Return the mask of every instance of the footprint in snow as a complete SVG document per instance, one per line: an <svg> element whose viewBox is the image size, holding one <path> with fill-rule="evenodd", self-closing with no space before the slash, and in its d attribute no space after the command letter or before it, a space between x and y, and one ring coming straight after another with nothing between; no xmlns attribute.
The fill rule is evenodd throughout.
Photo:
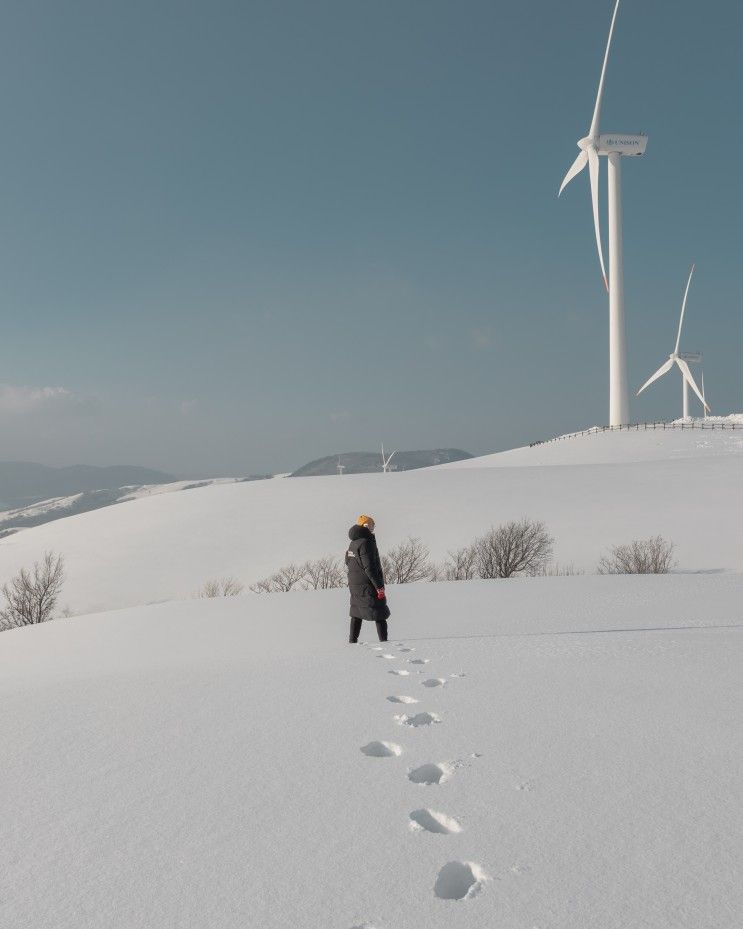
<svg viewBox="0 0 743 929"><path fill-rule="evenodd" d="M450 817L443 813L428 809L419 809L410 813L410 825L412 830L419 831L425 831L438 834L450 834L462 832L462 828L456 819Z"/></svg>
<svg viewBox="0 0 743 929"><path fill-rule="evenodd" d="M467 675L464 673L452 673L451 672L450 677L455 678L465 678Z"/></svg>
<svg viewBox="0 0 743 929"><path fill-rule="evenodd" d="M399 676L409 676L410 672L406 670L402 669L392 669L388 673Z"/></svg>
<svg viewBox="0 0 743 929"><path fill-rule="evenodd" d="M386 654L377 655L376 658L396 660L396 656L391 654L388 654L384 653Z"/></svg>
<svg viewBox="0 0 743 929"><path fill-rule="evenodd" d="M432 688L439 687L445 685L447 679L441 678L431 678L421 682L423 687Z"/></svg>
<svg viewBox="0 0 743 929"><path fill-rule="evenodd" d="M389 757L402 755L402 747L394 743L383 741L373 741L363 746L359 749L366 755L370 757Z"/></svg>
<svg viewBox="0 0 743 929"><path fill-rule="evenodd" d="M452 861L448 863L440 870L435 883L434 890L436 897L446 900L461 900L470 899L479 893L488 878L481 866L473 862Z"/></svg>
<svg viewBox="0 0 743 929"><path fill-rule="evenodd" d="M390 702L398 704L415 704L419 702L417 699L411 696L401 695L392 695L385 698Z"/></svg>
<svg viewBox="0 0 743 929"><path fill-rule="evenodd" d="M441 723L441 718L435 713L422 712L412 716L405 714L399 715L394 717L398 724L417 728L431 725Z"/></svg>
<svg viewBox="0 0 743 929"><path fill-rule="evenodd" d="M410 647L401 647L397 650L403 653L409 653L415 651L415 649Z"/></svg>
<svg viewBox="0 0 743 929"><path fill-rule="evenodd" d="M458 765L455 763L442 762L438 763L427 763L408 771L408 778L412 783L429 786L442 784L450 778Z"/></svg>
<svg viewBox="0 0 743 929"><path fill-rule="evenodd" d="M383 651L385 647L381 646L373 646L372 645L371 650L378 651Z"/></svg>
<svg viewBox="0 0 743 929"><path fill-rule="evenodd" d="M416 665L424 665L430 662L430 659L416 658L414 659L408 659L408 663Z"/></svg>

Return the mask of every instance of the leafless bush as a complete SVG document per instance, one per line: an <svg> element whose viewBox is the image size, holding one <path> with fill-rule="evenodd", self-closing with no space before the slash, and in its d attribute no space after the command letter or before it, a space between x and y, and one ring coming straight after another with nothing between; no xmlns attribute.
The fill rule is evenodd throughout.
<svg viewBox="0 0 743 929"><path fill-rule="evenodd" d="M532 572L532 576L545 576L549 577L568 576L574 576L583 575L586 573L584 569L575 567L573 563L565 564L560 564L556 562L547 562L540 570Z"/></svg>
<svg viewBox="0 0 743 929"><path fill-rule="evenodd" d="M2 586L2 590L6 603L5 607L0 610L0 631L33 624L42 623L53 619L53 614L65 577L63 556L47 551L40 562L36 562L31 570L24 568L8 583Z"/></svg>
<svg viewBox="0 0 743 929"><path fill-rule="evenodd" d="M239 595L244 589L244 585L232 577L225 577L220 579L215 579L207 581L197 593L198 598L209 598L230 597Z"/></svg>
<svg viewBox="0 0 743 929"><path fill-rule="evenodd" d="M608 555L602 557L598 563L598 574L666 574L673 568L676 562L673 557L674 544L660 536L656 536L645 540L635 540L628 544L613 547Z"/></svg>
<svg viewBox="0 0 743 929"><path fill-rule="evenodd" d="M418 538L409 537L408 539L391 549L381 557L384 576L386 584L401 584L417 582L429 578L431 571L429 560L430 551Z"/></svg>
<svg viewBox="0 0 743 929"><path fill-rule="evenodd" d="M337 558L333 556L326 556L316 560L311 560L299 565L292 563L281 568L274 574L251 585L250 590L255 593L270 593L287 592L293 590L327 589L343 587L346 583L345 571Z"/></svg>
<svg viewBox="0 0 743 929"><path fill-rule="evenodd" d="M267 593L288 592L295 589L301 589L301 583L304 577L305 566L292 563L281 568L274 574L250 586L250 590L256 593Z"/></svg>
<svg viewBox="0 0 743 929"><path fill-rule="evenodd" d="M554 540L548 533L545 524L541 522L524 519L520 521L512 521L493 529L475 541L477 575L482 578L508 578L518 574L534 575L543 571L551 560Z"/></svg>
<svg viewBox="0 0 743 929"><path fill-rule="evenodd" d="M338 559L332 556L327 556L320 559L306 562L303 566L303 577L301 582L303 589L324 589L339 588L345 586L346 582L345 572Z"/></svg>
<svg viewBox="0 0 743 929"><path fill-rule="evenodd" d="M477 576L477 554L475 545L472 544L448 553L447 560L442 564L435 567L431 573L431 579L438 581L452 581L471 580Z"/></svg>

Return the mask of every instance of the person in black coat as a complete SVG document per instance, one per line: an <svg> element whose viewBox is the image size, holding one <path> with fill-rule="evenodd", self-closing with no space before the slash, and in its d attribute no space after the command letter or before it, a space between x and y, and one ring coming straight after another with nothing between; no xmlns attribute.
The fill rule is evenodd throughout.
<svg viewBox="0 0 743 929"><path fill-rule="evenodd" d="M373 518L362 514L348 532L350 543L345 556L350 596L350 628L349 643L357 643L363 620L375 621L379 640L387 642L388 635L387 620L391 614L386 599L384 576L380 558L374 534L375 524Z"/></svg>

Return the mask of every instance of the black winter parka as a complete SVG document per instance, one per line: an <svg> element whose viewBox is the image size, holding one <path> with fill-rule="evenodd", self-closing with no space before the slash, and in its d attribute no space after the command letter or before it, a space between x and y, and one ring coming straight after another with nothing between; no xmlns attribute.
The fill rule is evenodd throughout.
<svg viewBox="0 0 743 929"><path fill-rule="evenodd" d="M353 525L349 531L350 544L346 552L345 561L348 573L348 582L351 600L349 613L351 617L375 621L389 618L390 612L386 600L378 600L376 591L385 586L381 562L374 534L365 526Z"/></svg>

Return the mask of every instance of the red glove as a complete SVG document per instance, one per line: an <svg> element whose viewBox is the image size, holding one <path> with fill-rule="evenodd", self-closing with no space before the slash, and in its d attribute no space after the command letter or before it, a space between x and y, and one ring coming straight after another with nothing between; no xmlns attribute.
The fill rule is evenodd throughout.
<svg viewBox="0 0 743 929"><path fill-rule="evenodd" d="M387 597L386 596L384 588L380 588L376 591L377 595L377 599L379 600L383 600Z"/></svg>

